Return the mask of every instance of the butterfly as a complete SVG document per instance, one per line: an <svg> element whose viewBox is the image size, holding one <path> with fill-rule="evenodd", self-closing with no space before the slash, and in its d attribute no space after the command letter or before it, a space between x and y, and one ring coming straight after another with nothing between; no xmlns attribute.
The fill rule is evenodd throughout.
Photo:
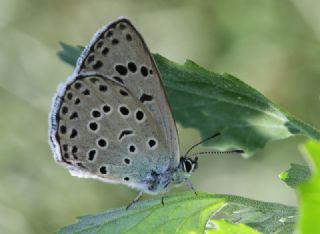
<svg viewBox="0 0 320 234"><path fill-rule="evenodd" d="M78 59L76 67L72 75L60 86L54 98L49 116L49 142L56 161L67 168L73 176L96 179L110 183L123 184L140 191L133 203L139 200L143 193L152 194L158 194L167 191L169 185L179 185L186 181L198 166L197 158L193 159L185 156L180 156L177 130L170 106L164 90L159 71L151 54L142 37L130 21L125 18L120 18L97 31Z"/></svg>
<svg viewBox="0 0 320 234"><path fill-rule="evenodd" d="M185 157L180 157L177 130L158 70L154 60L142 37L130 21L125 18L119 18L97 32L82 53L72 74L64 84L60 85L54 98L49 118L49 142L56 161L66 167L72 175L80 177L97 179L105 182L123 184L140 191L138 198L144 193L151 194L157 194L165 191L170 184L181 184L188 178L197 167L197 160Z"/></svg>

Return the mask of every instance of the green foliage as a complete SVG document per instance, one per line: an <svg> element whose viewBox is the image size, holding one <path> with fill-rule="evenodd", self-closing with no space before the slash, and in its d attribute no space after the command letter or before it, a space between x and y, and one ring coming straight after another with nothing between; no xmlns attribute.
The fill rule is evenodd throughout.
<svg viewBox="0 0 320 234"><path fill-rule="evenodd" d="M61 48L62 46L62 51L57 52L58 57L70 65L75 66L78 59L81 53L84 48L85 47L79 46L72 46L62 42L60 42Z"/></svg>
<svg viewBox="0 0 320 234"><path fill-rule="evenodd" d="M171 106L172 106L175 118L182 126L194 128L200 131L201 135L205 137L217 132L222 132L221 138L213 143L215 147L226 148L231 146L240 148L245 150L248 155L252 154L257 148L262 148L268 141L286 138L298 134L302 134L312 138L320 140L320 132L298 120L275 105L261 94L238 79L228 74L219 74L208 71L189 60L186 61L184 65L179 65L172 62L159 55L154 55L155 59L162 75Z"/></svg>
<svg viewBox="0 0 320 234"><path fill-rule="evenodd" d="M211 214L221 208L224 204L223 199L212 196L208 194L200 194L197 196L193 193L180 194L171 196L165 199L165 206L162 205L160 199L151 200L144 202L140 202L129 209L122 208L108 211L104 213L96 215L80 217L80 221L76 224L66 227L57 232L62 234L72 233L134 233L176 233L182 234L190 232L197 233L203 233L207 221Z"/></svg>
<svg viewBox="0 0 320 234"><path fill-rule="evenodd" d="M223 220L214 220L212 222L215 228L215 229L206 231L206 234L258 234L259 232L243 224L231 224Z"/></svg>
<svg viewBox="0 0 320 234"><path fill-rule="evenodd" d="M258 233L243 225L232 225L216 220L224 218L231 223L240 222L264 232L277 231L277 233L289 233L288 230L292 232L294 223L291 217L295 217L296 212L295 208L274 203L261 202L236 196L226 195L215 195L204 193L199 193L197 197L193 192L188 192L169 196L165 198L165 206L162 205L159 198L142 202L140 202L128 210L124 208L111 210L100 214L80 217L79 222L61 229L58 233L62 234L75 233L127 233L174 233L178 234L193 233L204 233L204 230L212 231L212 226L218 227L219 233L231 233L229 232L222 232L222 229L227 228L225 231L231 230L235 233ZM213 213L213 218L206 228L207 221Z"/></svg>
<svg viewBox="0 0 320 234"><path fill-rule="evenodd" d="M245 224L258 231L264 233L292 233L294 229L296 216L296 209L292 207L287 206L275 203L270 203L252 200L241 197L234 196L228 195L230 196L225 196L226 203L224 207L214 214L211 218L210 222L214 222L218 219L224 219L231 223L240 223Z"/></svg>
<svg viewBox="0 0 320 234"><path fill-rule="evenodd" d="M207 137L217 132L221 132L222 136L214 142L215 148L225 149L231 146L245 150L247 156L249 156L256 150L263 147L268 141L286 138L294 135L301 134L315 139L320 140L320 132L292 116L275 105L261 94L238 79L228 74L219 74L208 71L188 59L184 65L177 64L155 53L154 57L163 79L166 90L173 112L175 118L182 126L196 129L200 132L202 137ZM83 47L73 47L65 44L61 44L63 48L58 54L61 59L70 64L75 65L76 61Z"/></svg>
<svg viewBox="0 0 320 234"><path fill-rule="evenodd" d="M312 170L312 175L310 180L298 186L299 200L300 204L299 213L299 226L300 232L304 234L315 233L320 233L319 216L320 218L320 171L319 173L320 165L320 142L310 141L304 145L304 149L306 154L306 158L309 163Z"/></svg>
<svg viewBox="0 0 320 234"><path fill-rule="evenodd" d="M320 132L312 127L297 119L274 104L261 94L238 79L228 74L219 74L208 71L189 60L182 65L177 64L155 53L154 57L163 79L175 119L183 126L197 129L204 138L216 132L222 132L222 139L215 141L215 147L222 149L227 148L231 145L245 150L248 157L256 150L264 146L268 141L286 138L294 135L301 134L320 141ZM139 203L131 210L119 209L112 210L102 214L81 217L78 223L61 229L58 233L90 233L94 232L101 233L203 233L206 225L208 233L257 233L256 231L264 233L293 233L296 217L296 212L295 208L273 203L260 202L235 196L221 195L213 195L202 193L196 197L192 194L186 193L168 197L164 208L157 199ZM311 218L320 217L320 209L312 209L315 203L320 204L319 194L320 186L317 173L311 181L299 187L302 211L300 218L301 229L305 233L316 233L320 231L308 229L315 221ZM306 181L310 176L310 171L308 167L295 164L291 164L291 168L278 176L290 186L294 187ZM74 47L61 43L63 50L58 52L59 58L74 66L83 47ZM311 143L307 143L306 148L310 155L320 154L320 150ZM206 223L212 213L210 221ZM315 161L319 167L320 162Z"/></svg>
<svg viewBox="0 0 320 234"><path fill-rule="evenodd" d="M306 181L310 178L311 174L309 167L292 163L290 169L287 170L287 171L280 173L279 178L283 181L289 186L293 188L294 188L298 185Z"/></svg>

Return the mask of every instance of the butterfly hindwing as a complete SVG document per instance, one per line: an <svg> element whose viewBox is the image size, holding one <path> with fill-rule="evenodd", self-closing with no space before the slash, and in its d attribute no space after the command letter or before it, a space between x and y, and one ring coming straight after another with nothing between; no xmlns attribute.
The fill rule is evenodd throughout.
<svg viewBox="0 0 320 234"><path fill-rule="evenodd" d="M55 118L56 122L55 137L59 147L56 148L60 157L58 160L68 167L73 174L84 177L97 178L108 182L119 183L124 183L135 187L144 186L142 181L151 170L158 170L158 168L168 168L170 161L160 160L160 157L168 153L165 147L165 139L156 121L145 106L127 89L123 86L105 77L96 75L94 76L79 76L64 87L62 93L56 98L61 101L56 105L56 113ZM149 171L140 169L149 167Z"/></svg>

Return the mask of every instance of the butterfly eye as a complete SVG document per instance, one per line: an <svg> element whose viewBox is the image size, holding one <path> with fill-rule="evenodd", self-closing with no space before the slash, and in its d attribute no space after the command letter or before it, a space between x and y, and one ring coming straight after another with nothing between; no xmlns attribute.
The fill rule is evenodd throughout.
<svg viewBox="0 0 320 234"><path fill-rule="evenodd" d="M192 168L192 165L190 161L186 161L185 164L185 166L186 172L190 172Z"/></svg>
<svg viewBox="0 0 320 234"><path fill-rule="evenodd" d="M187 159L183 161L183 165L184 169L185 172L190 173L192 171L193 167L193 163L188 159Z"/></svg>

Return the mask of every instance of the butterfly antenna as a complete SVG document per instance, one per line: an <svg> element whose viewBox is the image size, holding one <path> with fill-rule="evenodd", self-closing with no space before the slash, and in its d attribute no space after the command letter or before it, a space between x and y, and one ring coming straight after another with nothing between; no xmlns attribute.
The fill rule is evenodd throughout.
<svg viewBox="0 0 320 234"><path fill-rule="evenodd" d="M189 155L189 157L194 157L195 155L197 159L197 156L201 156L210 154L221 155L228 154L232 154L234 153L241 154L245 152L242 150L231 150L227 151L210 151L200 152Z"/></svg>
<svg viewBox="0 0 320 234"><path fill-rule="evenodd" d="M199 145L205 142L218 136L222 134L219 132L211 136L202 140L189 148L185 154L186 157L190 151Z"/></svg>

